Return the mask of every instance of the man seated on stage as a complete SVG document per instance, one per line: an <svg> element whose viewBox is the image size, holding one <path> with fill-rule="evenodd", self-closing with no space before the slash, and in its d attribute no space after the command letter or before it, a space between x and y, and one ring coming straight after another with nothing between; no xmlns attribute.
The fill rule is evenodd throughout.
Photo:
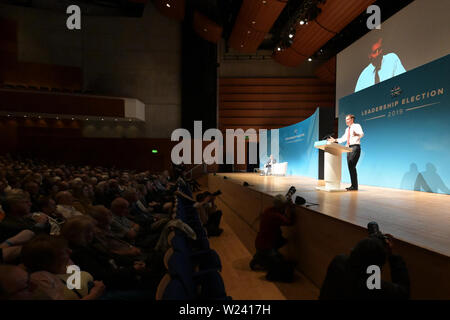
<svg viewBox="0 0 450 320"><path fill-rule="evenodd" d="M295 209L291 200L287 200L285 196L279 194L275 196L272 207L267 208L261 215L260 227L255 241L256 253L250 263L251 270L261 270L268 271L267 280L282 281L292 281L293 273L293 267L288 264L277 250L286 244L286 240L282 235L281 226L290 226L294 224L294 215Z"/></svg>
<svg viewBox="0 0 450 320"><path fill-rule="evenodd" d="M264 166L264 171L265 172L261 173L261 177L263 175L267 175L271 174L272 170L272 164L273 166L276 162L276 158L275 160L273 156L271 153L270 157L267 162Z"/></svg>
<svg viewBox="0 0 450 320"><path fill-rule="evenodd" d="M409 299L410 293L410 284L408 272L404 260L399 256L392 254L392 235L386 235L385 239L371 236L359 242L352 250L349 256L343 254L335 257L329 265L325 279L321 289L319 299L322 300L352 300L357 299L374 300ZM369 280L369 277L377 276L373 271L367 272L369 266L377 266L381 270L387 259L389 261L391 274L391 282L380 280L379 287L369 289L369 284L373 285L376 281Z"/></svg>

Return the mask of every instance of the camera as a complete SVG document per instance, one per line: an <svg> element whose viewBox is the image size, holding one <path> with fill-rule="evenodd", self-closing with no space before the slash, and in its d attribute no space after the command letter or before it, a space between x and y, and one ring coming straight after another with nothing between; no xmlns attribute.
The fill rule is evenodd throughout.
<svg viewBox="0 0 450 320"><path fill-rule="evenodd" d="M383 241L384 244L388 244L386 242L388 239L388 237L380 231L379 226L377 222L371 221L373 222L369 222L367 226L368 232L369 237L374 237L379 239Z"/></svg>
<svg viewBox="0 0 450 320"><path fill-rule="evenodd" d="M293 186L291 186L285 196L287 200L288 200L292 201L292 197L295 193L296 192L296 188Z"/></svg>

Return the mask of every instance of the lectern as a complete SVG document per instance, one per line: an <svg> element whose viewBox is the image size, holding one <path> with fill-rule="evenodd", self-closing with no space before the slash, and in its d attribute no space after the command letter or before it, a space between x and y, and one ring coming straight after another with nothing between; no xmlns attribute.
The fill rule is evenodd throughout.
<svg viewBox="0 0 450 320"><path fill-rule="evenodd" d="M329 142L325 140L315 142L314 147L320 149L324 151L324 169L325 187L316 187L316 189L331 192L335 192L346 191L346 189L341 187L341 173L342 153L346 152L350 152L353 150L350 148L333 142Z"/></svg>

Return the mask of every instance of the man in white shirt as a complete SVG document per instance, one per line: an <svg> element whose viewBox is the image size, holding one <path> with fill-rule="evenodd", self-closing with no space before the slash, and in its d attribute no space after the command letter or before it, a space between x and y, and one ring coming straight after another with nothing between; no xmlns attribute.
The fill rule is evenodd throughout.
<svg viewBox="0 0 450 320"><path fill-rule="evenodd" d="M401 62L398 56L394 53L389 53L383 56L382 41L381 37L377 42L372 45L371 50L369 54L369 59L370 63L361 73L359 77L355 88L355 92L356 92L388 79L403 73L406 71Z"/></svg>
<svg viewBox="0 0 450 320"><path fill-rule="evenodd" d="M276 158L275 160L272 154L271 154L267 162L264 166L264 172L260 174L262 175L260 176L271 174L271 170L273 165L276 163Z"/></svg>
<svg viewBox="0 0 450 320"><path fill-rule="evenodd" d="M346 146L351 148L352 152L347 153L347 159L348 167L351 179L351 186L345 189L349 191L358 190L358 184L356 166L359 159L361 150L360 147L360 140L364 135L361 125L354 123L355 116L351 114L346 116L346 123L347 127L343 136L337 139L329 138L328 141L341 143L346 141Z"/></svg>

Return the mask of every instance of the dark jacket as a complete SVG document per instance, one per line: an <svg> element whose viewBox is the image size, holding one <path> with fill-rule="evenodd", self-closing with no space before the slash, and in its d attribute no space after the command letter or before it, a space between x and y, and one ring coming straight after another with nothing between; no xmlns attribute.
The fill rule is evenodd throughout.
<svg viewBox="0 0 450 320"><path fill-rule="evenodd" d="M352 271L349 264L349 257L346 255L338 255L333 259L328 268L325 280L321 289L319 299L322 300L386 300L409 299L410 293L410 286L409 277L405 262L400 256L390 255L388 259L390 264L392 282L381 280L381 288L369 290L366 284L368 278L370 274L364 275L360 275L356 272Z"/></svg>

